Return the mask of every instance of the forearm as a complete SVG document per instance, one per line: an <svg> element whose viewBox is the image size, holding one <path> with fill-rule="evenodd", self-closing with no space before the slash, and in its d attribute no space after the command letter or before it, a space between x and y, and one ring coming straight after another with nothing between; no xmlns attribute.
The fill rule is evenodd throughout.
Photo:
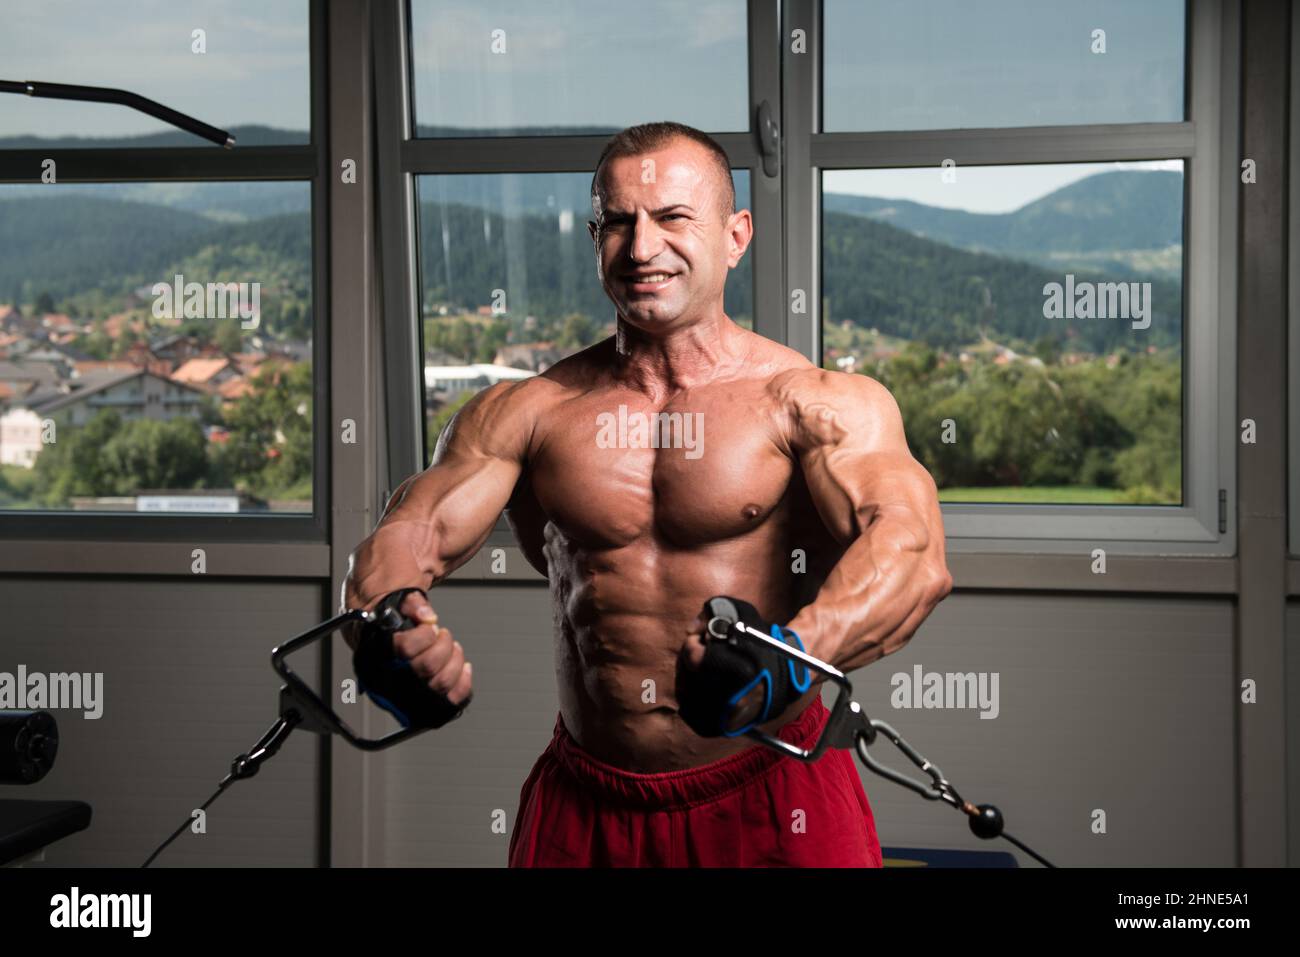
<svg viewBox="0 0 1300 957"><path fill-rule="evenodd" d="M829 574L813 602L802 609L787 625L799 635L809 653L844 671L859 668L901 648L952 586L943 557L942 541L931 535L923 517L909 506L882 506Z"/></svg>
<svg viewBox="0 0 1300 957"><path fill-rule="evenodd" d="M427 590L447 577L475 554L487 538L511 491L517 470L503 462L456 462L452 461L407 479L393 494L377 527L353 552L343 598L349 608L367 607L397 588L418 587Z"/></svg>
<svg viewBox="0 0 1300 957"><path fill-rule="evenodd" d="M345 585L345 599L352 608L368 607L388 593L403 587L419 587L426 590L446 576L450 572L439 559L432 528L428 522L399 519L389 516L352 553L349 573Z"/></svg>
<svg viewBox="0 0 1300 957"><path fill-rule="evenodd" d="M418 586L427 591L472 558L489 535L500 507L494 500L482 508L462 506L459 499L452 499L453 508L433 508L410 493L400 503L390 506L380 524L352 553L344 590L345 607L364 609L395 589ZM450 513L457 514L459 519L453 523L444 517Z"/></svg>

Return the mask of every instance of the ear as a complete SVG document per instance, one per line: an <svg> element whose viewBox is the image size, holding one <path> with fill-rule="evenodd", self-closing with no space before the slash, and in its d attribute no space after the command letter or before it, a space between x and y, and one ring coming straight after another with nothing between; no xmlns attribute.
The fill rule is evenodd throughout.
<svg viewBox="0 0 1300 957"><path fill-rule="evenodd" d="M748 208L737 211L730 219L727 226L727 232L730 248L728 259L728 267L733 268L740 262L752 240L753 234L753 225L752 216Z"/></svg>

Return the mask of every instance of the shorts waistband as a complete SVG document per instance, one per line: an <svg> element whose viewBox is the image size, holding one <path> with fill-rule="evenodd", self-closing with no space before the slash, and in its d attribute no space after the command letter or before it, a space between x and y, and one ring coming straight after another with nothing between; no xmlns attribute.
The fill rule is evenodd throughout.
<svg viewBox="0 0 1300 957"><path fill-rule="evenodd" d="M691 768L657 773L635 773L603 762L582 749L568 731L561 716L557 715L554 736L548 749L558 761L583 787L600 794L603 798L646 809L665 810L688 807L717 800L753 781L780 762L794 760L762 744L754 743L752 747L710 763ZM808 748L815 742L830 713L819 697L815 697L801 713L780 729L776 737L802 748Z"/></svg>

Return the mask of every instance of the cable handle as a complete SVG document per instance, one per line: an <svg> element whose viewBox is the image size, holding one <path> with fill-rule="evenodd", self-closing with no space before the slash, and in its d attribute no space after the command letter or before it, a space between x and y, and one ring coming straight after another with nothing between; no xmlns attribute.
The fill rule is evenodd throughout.
<svg viewBox="0 0 1300 957"><path fill-rule="evenodd" d="M838 692L825 725L813 747L804 749L753 728L744 734L788 756L806 762L816 761L827 748L852 748L869 770L930 800L939 800L966 814L972 833L983 839L1002 837L1045 866L1054 867L1050 862L1004 830L1002 813L991 804L975 805L961 797L939 768L914 748L889 724L881 720L868 718L859 704L852 700L852 687L846 676L835 667L747 625L731 615L716 614L707 621L706 634L713 639L739 638L764 644L788 659L816 671L838 686ZM928 783L914 779L876 760L868 749L876 740L881 733L930 779Z"/></svg>
<svg viewBox="0 0 1300 957"><path fill-rule="evenodd" d="M394 716L404 729L437 729L461 716L472 700L472 692L462 703L454 704L443 694L429 687L426 679L417 674L408 661L396 653L393 639L396 632L418 627L422 624L407 617L400 610L401 603L413 592L427 598L423 588L409 587L391 592L378 602L365 621L353 655L353 664L360 688L379 706Z"/></svg>

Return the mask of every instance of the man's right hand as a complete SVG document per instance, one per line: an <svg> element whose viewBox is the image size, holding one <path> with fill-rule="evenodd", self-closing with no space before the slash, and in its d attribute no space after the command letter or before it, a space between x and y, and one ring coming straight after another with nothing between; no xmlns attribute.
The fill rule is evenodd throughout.
<svg viewBox="0 0 1300 957"><path fill-rule="evenodd" d="M442 695L455 706L463 703L470 695L472 688L472 664L465 660L464 649L447 628L441 626L437 615L423 595L413 591L405 597L399 609L404 616L420 623L417 627L393 633L392 639L394 654L409 662L413 671L433 690Z"/></svg>

